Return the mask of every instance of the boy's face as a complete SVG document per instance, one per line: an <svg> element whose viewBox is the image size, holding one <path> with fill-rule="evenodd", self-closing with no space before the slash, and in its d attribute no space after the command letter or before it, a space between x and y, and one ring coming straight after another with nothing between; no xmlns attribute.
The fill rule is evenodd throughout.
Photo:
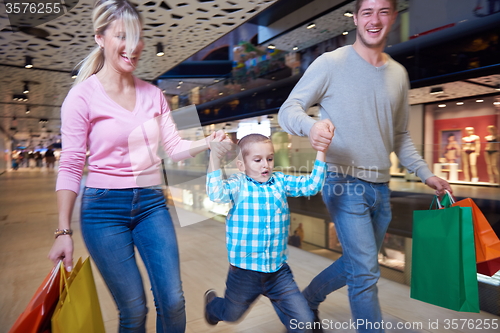
<svg viewBox="0 0 500 333"><path fill-rule="evenodd" d="M243 159L243 161L239 160L237 164L240 171L244 172L253 179L259 182L267 182L271 176L274 165L274 149L272 144L269 140L268 142L259 142L250 144L248 148L248 154Z"/></svg>

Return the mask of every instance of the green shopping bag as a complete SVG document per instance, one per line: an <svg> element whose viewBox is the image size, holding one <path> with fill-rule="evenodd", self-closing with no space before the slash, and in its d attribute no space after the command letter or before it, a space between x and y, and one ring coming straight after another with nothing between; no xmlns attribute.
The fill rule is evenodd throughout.
<svg viewBox="0 0 500 333"><path fill-rule="evenodd" d="M411 293L410 297L428 303L457 311L468 312L479 312L479 302L474 243L474 237L471 207L457 207L420 211L414 211L413 222L412 267L411 280ZM432 200L440 206L437 196Z"/></svg>

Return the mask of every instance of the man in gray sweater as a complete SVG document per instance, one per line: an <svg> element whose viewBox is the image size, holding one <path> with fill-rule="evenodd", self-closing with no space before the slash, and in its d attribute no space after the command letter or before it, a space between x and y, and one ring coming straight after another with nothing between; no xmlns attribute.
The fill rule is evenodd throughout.
<svg viewBox="0 0 500 333"><path fill-rule="evenodd" d="M321 323L317 316L319 304L332 292L347 284L352 315L358 332L380 332L384 331L376 284L379 278L378 253L391 218L389 181L390 153L394 151L409 172L413 172L438 193L452 190L446 181L433 175L425 162L417 152L407 130L409 113L408 98L409 83L406 69L383 52L388 34L397 16L397 0L357 0L354 21L357 26L356 43L322 54L309 67L279 111L279 123L290 134L308 137L316 150L323 150L327 148L328 175L322 193L343 248L343 255L317 276L303 292L311 308L316 315L315 332L321 332ZM314 104L319 104L322 120L316 122L305 113ZM332 141L333 130L336 136Z"/></svg>

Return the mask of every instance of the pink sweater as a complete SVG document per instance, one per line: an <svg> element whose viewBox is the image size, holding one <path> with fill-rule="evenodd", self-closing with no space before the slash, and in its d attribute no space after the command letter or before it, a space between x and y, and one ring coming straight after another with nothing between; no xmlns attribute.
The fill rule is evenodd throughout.
<svg viewBox="0 0 500 333"><path fill-rule="evenodd" d="M96 76L93 75L70 90L62 106L61 112L62 124L62 149L56 190L66 189L78 193L85 163L87 150L89 150L87 187L120 189L152 186L161 184L161 157L157 153L160 147L173 159L177 161L191 157L189 150L191 142L180 138L171 116L169 107L160 89L135 77L136 101L135 109L131 112L120 106L109 97Z"/></svg>

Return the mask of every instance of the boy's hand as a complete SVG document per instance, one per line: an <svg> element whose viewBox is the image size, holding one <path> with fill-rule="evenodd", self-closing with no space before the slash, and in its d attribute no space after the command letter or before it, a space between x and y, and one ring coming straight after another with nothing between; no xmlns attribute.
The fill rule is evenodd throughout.
<svg viewBox="0 0 500 333"><path fill-rule="evenodd" d="M208 143L211 150L211 158L221 159L225 154L231 150L232 143L231 139L227 136L225 132L221 130L212 133L209 138Z"/></svg>
<svg viewBox="0 0 500 333"><path fill-rule="evenodd" d="M326 152L329 146L334 135L335 126L333 124L329 119L325 119L315 123L311 129L309 135L309 139L313 148L318 151Z"/></svg>

